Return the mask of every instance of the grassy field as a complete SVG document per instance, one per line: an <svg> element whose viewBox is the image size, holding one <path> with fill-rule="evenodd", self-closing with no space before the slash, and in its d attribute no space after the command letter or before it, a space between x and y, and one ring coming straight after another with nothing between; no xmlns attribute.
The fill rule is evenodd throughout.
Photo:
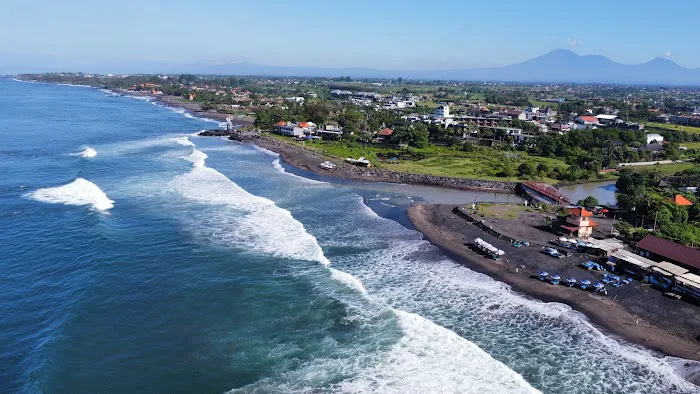
<svg viewBox="0 0 700 394"><path fill-rule="evenodd" d="M496 175L507 165L514 170L526 160L535 164L545 163L552 169L556 167L563 169L569 167L565 162L555 159L530 156L522 152L514 152L491 150L472 152L465 152L446 147L431 146L423 149L412 149L411 154L425 157L417 160L381 160L380 157L391 156L399 151L375 145L335 141L297 142L288 137L270 134L274 137L299 146L341 159L349 157L355 158L364 157L372 162L373 166L402 172L451 177L490 180L518 180L517 175L510 178L502 177ZM552 183L556 184L557 180L545 177L536 180Z"/></svg>
<svg viewBox="0 0 700 394"><path fill-rule="evenodd" d="M700 134L700 127L678 125L653 122L645 122L646 127L672 131L682 131L695 134Z"/></svg>
<svg viewBox="0 0 700 394"><path fill-rule="evenodd" d="M683 146L688 148L689 149L700 149L700 142L683 142L678 144L681 146Z"/></svg>
<svg viewBox="0 0 700 394"><path fill-rule="evenodd" d="M672 175L676 173L687 169L700 167L700 164L694 163L681 162L681 163L666 164L662 165L639 166L635 166L625 167L636 171L651 170L657 171L662 175Z"/></svg>

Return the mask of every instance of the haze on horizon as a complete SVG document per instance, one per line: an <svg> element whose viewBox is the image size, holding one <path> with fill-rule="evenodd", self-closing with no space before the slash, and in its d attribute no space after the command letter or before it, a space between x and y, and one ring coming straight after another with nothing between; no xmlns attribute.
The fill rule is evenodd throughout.
<svg viewBox="0 0 700 394"><path fill-rule="evenodd" d="M661 56L689 68L700 68L700 54L692 44L700 34L700 28L695 20L698 6L693 0L676 0L660 6L658 2L623 0L614 2L591 0L585 5L547 0L535 2L505 0L496 3L480 2L465 4L459 0L414 4L391 0L376 2L361 0L352 3L336 1L321 4L308 0L291 3L280 0L244 1L231 2L219 0L205 2L156 0L145 2L130 0L109 4L83 0L59 2L38 0L30 4L20 0L6 0L3 9L4 23L0 25L0 36L13 38L0 41L0 73L43 71L73 71L79 68L109 64L135 68L149 64L214 64L249 63L282 66L317 67L359 67L390 70L433 70L500 66L519 62L559 48L568 48L582 55L600 53L619 63L636 64Z"/></svg>

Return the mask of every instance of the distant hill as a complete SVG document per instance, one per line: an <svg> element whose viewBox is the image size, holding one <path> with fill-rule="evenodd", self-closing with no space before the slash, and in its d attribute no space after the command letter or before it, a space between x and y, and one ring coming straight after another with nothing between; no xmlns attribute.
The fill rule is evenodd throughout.
<svg viewBox="0 0 700 394"><path fill-rule="evenodd" d="M404 78L426 80L451 80L538 83L590 83L700 86L700 69L685 68L668 59L656 58L645 63L632 65L617 63L601 55L580 56L570 50L558 49L541 56L512 65L490 68L439 70L383 70L367 68L339 68L275 66L244 63L213 65L200 63L194 64L160 63L140 63L86 64L79 66L68 66L60 64L56 60L23 62L26 66L0 62L0 73L44 72L57 71L78 71L98 73L163 73L174 74L181 73L235 75L257 75L311 77L331 77L350 76L354 78Z"/></svg>
<svg viewBox="0 0 700 394"><path fill-rule="evenodd" d="M541 56L516 64L502 67L444 71L440 73L434 73L430 76L438 77L442 74L443 78L465 80L505 81L521 82L602 83L670 85L700 85L700 69L690 69L682 67L668 59L656 58L646 63L630 65L615 62L602 55L594 55L580 56L569 50L558 49Z"/></svg>
<svg viewBox="0 0 700 394"><path fill-rule="evenodd" d="M617 63L601 55L580 56L570 50L558 49L541 56L519 63L502 67L471 69L405 71L362 68L336 68L268 66L244 63L213 66L198 65L195 71L200 73L250 75L296 76L303 77L335 77L348 75L357 78L396 78L400 77L413 79L436 80L493 81L532 83L540 82L547 83L591 83L669 85L685 85L696 86L700 85L700 69L687 69L667 59L657 58L645 63L633 65Z"/></svg>

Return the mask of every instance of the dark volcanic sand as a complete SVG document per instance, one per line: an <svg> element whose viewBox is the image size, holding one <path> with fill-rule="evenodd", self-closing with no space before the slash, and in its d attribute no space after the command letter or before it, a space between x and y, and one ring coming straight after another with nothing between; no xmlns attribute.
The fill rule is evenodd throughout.
<svg viewBox="0 0 700 394"><path fill-rule="evenodd" d="M696 338L700 333L700 311L697 306L663 297L662 293L636 281L620 288L608 287L608 297L603 297L582 289L544 283L532 277L542 270L560 274L563 279L571 275L579 280L588 278L594 283L599 277L577 267L578 263L588 259L578 255L559 260L543 254L540 249L533 247L513 248L508 242L496 239L451 211L456 205L418 205L408 209L408 216L413 224L429 241L443 250L446 254L474 270L488 275L511 286L517 292L548 302L561 302L584 314L595 324L629 341L658 351L664 354L694 360L700 360L700 341ZM505 251L508 262L495 262L474 252L466 244L470 244L478 237ZM516 274L516 266L526 266Z"/></svg>

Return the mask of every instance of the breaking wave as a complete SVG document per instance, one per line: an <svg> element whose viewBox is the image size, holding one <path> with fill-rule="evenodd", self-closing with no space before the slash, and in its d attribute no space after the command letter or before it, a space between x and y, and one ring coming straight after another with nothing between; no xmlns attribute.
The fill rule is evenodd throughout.
<svg viewBox="0 0 700 394"><path fill-rule="evenodd" d="M75 153L69 154L72 156L79 156L85 158L91 158L96 156L97 154L96 150L90 147L86 147L83 151Z"/></svg>
<svg viewBox="0 0 700 394"><path fill-rule="evenodd" d="M307 233L302 224L293 218L290 212L277 206L270 200L250 194L218 171L205 166L206 154L194 148L192 153L184 159L193 163L193 168L190 172L178 176L170 183L173 189L187 199L217 208L209 218L213 222L200 228L221 229L208 234L212 241L220 244L240 246L245 249L266 254L298 260L315 261L326 265L330 264L314 237Z"/></svg>
<svg viewBox="0 0 700 394"><path fill-rule="evenodd" d="M174 141L179 144L183 146L193 147L196 145L195 144L191 142L187 136L183 136L185 137L178 137L174 138Z"/></svg>
<svg viewBox="0 0 700 394"><path fill-rule="evenodd" d="M276 392L314 390L325 387L330 391L351 392L374 391L392 392L419 391L464 391L476 386L483 392L536 392L522 377L485 353L474 344L454 333L419 316L391 308L381 299L368 294L360 280L348 273L332 268L317 241L289 211L279 207L272 201L249 193L221 173L205 165L206 154L194 149L186 159L194 164L192 170L175 178L171 183L172 189L186 199L210 206L208 210L195 218L190 229L214 244L237 247L248 251L296 260L318 262L328 268L328 278L352 290L344 296L349 304L358 303L365 306L354 319L366 322L378 318L373 314L380 313L386 319L395 321L399 328L398 337L392 346L384 350L375 348L367 353L361 348L346 350L351 353L340 358L329 344L327 358L319 357L280 376L266 378L243 388L244 391Z"/></svg>
<svg viewBox="0 0 700 394"><path fill-rule="evenodd" d="M43 188L27 194L24 196L41 202L80 206L81 205L88 205L97 210L106 211L113 208L114 201L110 200L104 192L95 184L82 178L78 178L72 182L65 185L51 188Z"/></svg>

